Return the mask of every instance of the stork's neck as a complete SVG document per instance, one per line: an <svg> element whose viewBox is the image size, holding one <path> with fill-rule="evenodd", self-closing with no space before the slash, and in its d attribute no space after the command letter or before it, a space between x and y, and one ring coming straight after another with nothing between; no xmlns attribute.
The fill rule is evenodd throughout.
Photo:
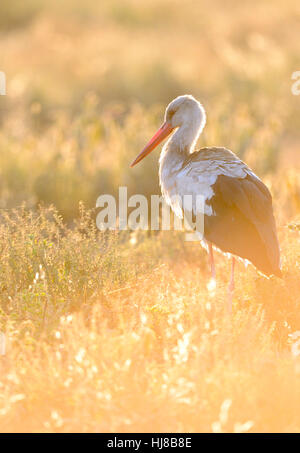
<svg viewBox="0 0 300 453"><path fill-rule="evenodd" d="M171 137L164 147L163 149L164 153L168 152L175 153L173 152L180 153L187 155L193 152L195 148L198 139L205 125L206 119L205 111L201 104L197 102L193 111L189 115L184 117L182 123Z"/></svg>
<svg viewBox="0 0 300 453"><path fill-rule="evenodd" d="M160 160L160 168L159 172L161 185L164 179L170 177L170 175L180 168L185 160L194 150L198 139L205 125L206 119L205 111L201 104L195 101L194 109L187 115L183 115L181 124L164 146L161 153Z"/></svg>
<svg viewBox="0 0 300 453"><path fill-rule="evenodd" d="M205 124L205 119L199 118L195 120L191 119L190 121L186 121L183 125L179 127L163 147L160 158L160 168L164 167L169 169L174 168L179 164L181 164L194 150L198 139L202 131Z"/></svg>
<svg viewBox="0 0 300 453"><path fill-rule="evenodd" d="M193 152L201 131L199 125L191 122L192 123L187 123L178 128L167 143L165 144L166 151L175 151L178 153L186 154L187 155Z"/></svg>

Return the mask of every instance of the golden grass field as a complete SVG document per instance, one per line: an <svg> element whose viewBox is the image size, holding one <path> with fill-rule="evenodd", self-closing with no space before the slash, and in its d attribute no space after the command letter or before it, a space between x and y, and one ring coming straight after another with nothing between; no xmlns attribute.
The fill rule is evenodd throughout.
<svg viewBox="0 0 300 453"><path fill-rule="evenodd" d="M300 70L299 47L300 4L295 0L225 1L133 0L54 0L47 6L40 0L0 0L0 71L6 72L7 96L0 96L0 331L6 335L6 354L0 357L0 432L300 432L300 96L292 96L292 72ZM133 170L128 166L161 123L165 106L177 95L191 93L205 105L208 121L198 146L226 146L246 161L267 184L273 195L282 257L283 279L261 277L253 267L238 264L232 316L225 311L230 263L224 256L216 256L218 284L216 290L208 286L210 276L207 255L198 244L185 242L183 232L101 232L96 229L96 199L101 193L116 194L119 186L128 186L128 193L158 194L158 151Z"/></svg>

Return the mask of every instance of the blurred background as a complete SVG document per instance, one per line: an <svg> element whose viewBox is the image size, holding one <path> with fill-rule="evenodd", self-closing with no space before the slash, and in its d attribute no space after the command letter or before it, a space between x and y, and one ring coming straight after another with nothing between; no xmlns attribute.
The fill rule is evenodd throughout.
<svg viewBox="0 0 300 453"><path fill-rule="evenodd" d="M300 69L299 48L300 4L295 0L278 1L248 0L243 2L214 0L204 1L154 0L143 2L136 0L53 0L49 3L38 0L0 0L0 70L7 74L7 96L0 96L0 208L12 208L24 202L33 209L39 203L55 205L67 222L78 216L78 204L81 199L87 207L94 207L98 196L104 193L116 194L119 185L127 185L129 193L159 194L157 152L134 169L129 169L129 164L161 123L165 106L177 95L191 93L204 104L207 112L207 124L198 146L227 146L249 164L267 183L275 196L278 222L294 217L300 210L300 182L298 177L300 130L300 97L291 95L292 73Z"/></svg>

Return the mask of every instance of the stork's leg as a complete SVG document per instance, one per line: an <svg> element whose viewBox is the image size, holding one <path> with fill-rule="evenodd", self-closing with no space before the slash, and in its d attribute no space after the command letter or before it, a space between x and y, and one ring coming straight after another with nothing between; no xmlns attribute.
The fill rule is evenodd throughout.
<svg viewBox="0 0 300 453"><path fill-rule="evenodd" d="M216 279L216 273L214 259L212 243L210 241L208 246L209 250L209 256L211 272L211 279L214 280Z"/></svg>
<svg viewBox="0 0 300 453"><path fill-rule="evenodd" d="M235 287L234 280L235 261L234 255L233 257L232 255L231 272L231 276L229 285L228 290L228 310L230 314L232 311L232 303L233 295Z"/></svg>
<svg viewBox="0 0 300 453"><path fill-rule="evenodd" d="M216 273L214 259L213 252L213 248L211 243L209 241L208 245L209 257L211 272L211 277L208 283L207 284L207 288L211 295L215 295L214 294L216 287Z"/></svg>

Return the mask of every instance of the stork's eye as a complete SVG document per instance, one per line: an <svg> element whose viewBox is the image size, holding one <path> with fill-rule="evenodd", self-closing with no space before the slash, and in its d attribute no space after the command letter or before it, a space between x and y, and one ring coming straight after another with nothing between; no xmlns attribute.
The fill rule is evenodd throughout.
<svg viewBox="0 0 300 453"><path fill-rule="evenodd" d="M169 111L168 109L167 115L167 119L170 120L171 120L176 111L177 110L171 109Z"/></svg>

